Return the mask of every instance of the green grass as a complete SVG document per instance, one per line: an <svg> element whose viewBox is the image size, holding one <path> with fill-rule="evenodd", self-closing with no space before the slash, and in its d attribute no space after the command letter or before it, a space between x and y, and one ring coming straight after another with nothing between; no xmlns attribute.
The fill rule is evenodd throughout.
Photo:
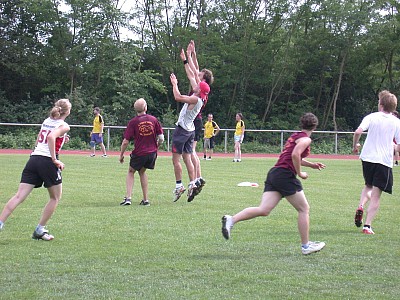
<svg viewBox="0 0 400 300"><path fill-rule="evenodd" d="M246 207L259 205L266 173L276 159L244 159L242 163L232 163L230 158L215 158L211 161L202 161L202 170L207 183L202 192L192 203L186 203L186 196L173 204L171 192L175 185L171 157L159 157L155 170L148 171L151 207L140 207L141 193L138 176L134 190L133 205L126 207L118 206L124 194L127 163L120 165L116 156L105 159L71 155L64 155L61 159L65 162L63 198L47 227L56 238L52 242L33 241L30 236L47 201L47 189L36 189L24 203L19 206L8 220L0 236L0 299L399 299L400 287L399 184L399 169L394 169L395 178L394 195L383 194L380 210L373 224L376 234L372 236L363 235L354 225L353 220L363 182L360 162L356 160L326 160L327 168L321 172L307 169L310 178L302 182L311 207L311 239L324 241L328 244L321 252L308 256L301 255L296 212L284 199L268 218L258 218L237 224L232 232L232 240L224 241L220 231L220 219L223 214L233 214ZM27 155L0 155L0 210L17 189L20 175L27 159ZM260 188L240 187L235 186L242 181L259 182ZM184 167L184 180L187 185L187 175Z"/></svg>

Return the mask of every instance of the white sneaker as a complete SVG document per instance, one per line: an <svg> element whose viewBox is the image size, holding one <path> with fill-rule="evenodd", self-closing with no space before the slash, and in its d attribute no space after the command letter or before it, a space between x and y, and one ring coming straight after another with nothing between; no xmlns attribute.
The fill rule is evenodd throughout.
<svg viewBox="0 0 400 300"><path fill-rule="evenodd" d="M0 222L0 231L3 229L4 225L4 223L2 222Z"/></svg>
<svg viewBox="0 0 400 300"><path fill-rule="evenodd" d="M103 154L102 157L103 158L108 158L107 154Z"/></svg>
<svg viewBox="0 0 400 300"><path fill-rule="evenodd" d="M372 228L364 226L362 232L365 234L375 234L373 230L372 229Z"/></svg>
<svg viewBox="0 0 400 300"><path fill-rule="evenodd" d="M50 235L48 232L48 230L44 229L42 233L40 234L36 232L36 230L33 232L32 239L41 240L49 241L54 239L54 236Z"/></svg>
<svg viewBox="0 0 400 300"><path fill-rule="evenodd" d="M183 185L182 186L175 188L173 192L173 197L174 195L173 201L176 202L182 195L186 190Z"/></svg>
<svg viewBox="0 0 400 300"><path fill-rule="evenodd" d="M310 241L307 248L302 247L302 254L306 255L317 252L321 250L325 247L326 244L323 242L312 242Z"/></svg>
<svg viewBox="0 0 400 300"><path fill-rule="evenodd" d="M230 232L233 226L233 217L229 215L224 215L222 218L222 234L224 238L228 240L230 237Z"/></svg>

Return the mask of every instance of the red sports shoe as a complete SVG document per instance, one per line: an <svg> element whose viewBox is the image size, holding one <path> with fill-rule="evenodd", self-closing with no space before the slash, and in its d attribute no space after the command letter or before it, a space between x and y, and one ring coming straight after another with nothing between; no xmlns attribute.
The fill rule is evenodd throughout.
<svg viewBox="0 0 400 300"><path fill-rule="evenodd" d="M355 224L357 227L361 227L362 223L363 213L363 209L364 208L360 207L356 210L355 219L354 217L355 223Z"/></svg>

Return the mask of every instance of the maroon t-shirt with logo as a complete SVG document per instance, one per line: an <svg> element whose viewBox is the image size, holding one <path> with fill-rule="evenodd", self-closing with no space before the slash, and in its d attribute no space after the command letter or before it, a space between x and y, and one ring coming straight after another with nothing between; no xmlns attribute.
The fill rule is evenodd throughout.
<svg viewBox="0 0 400 300"><path fill-rule="evenodd" d="M308 137L308 135L304 132L298 132L293 134L288 138L288 139L281 154L280 155L275 167L278 167L290 169L293 173L297 175L296 171L293 164L292 157L292 153L296 145L296 140L300 139L298 138ZM301 159L307 157L310 153L310 146L308 146L303 152L301 155Z"/></svg>
<svg viewBox="0 0 400 300"><path fill-rule="evenodd" d="M151 153L157 152L157 135L163 134L163 130L158 120L153 116L147 114L136 116L136 117L130 120L124 133L124 138L131 141L134 140L134 148L132 153L138 156L142 156L147 155Z"/></svg>

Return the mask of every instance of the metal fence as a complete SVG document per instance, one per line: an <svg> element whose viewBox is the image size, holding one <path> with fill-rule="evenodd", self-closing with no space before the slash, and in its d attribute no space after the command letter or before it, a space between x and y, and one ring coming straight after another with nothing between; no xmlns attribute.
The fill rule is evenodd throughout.
<svg viewBox="0 0 400 300"><path fill-rule="evenodd" d="M268 143L276 145L282 150L287 137L292 133L298 130L265 130L247 129L246 127L245 135L246 137L245 142L251 140L259 140L263 143ZM331 153L338 154L339 150L339 138L346 139L348 144L350 143L354 132L334 131L313 131L313 139L323 141L327 143ZM114 145L120 143L122 140L122 134L126 126L104 126L105 138L104 138L107 149L110 149L110 145ZM236 129L222 129L221 127L218 137L219 142L223 145L222 149L226 154L229 148L233 148L233 133ZM89 139L88 134L94 126L90 125L72 125L70 124L72 136L74 135L73 130L75 128L81 130L76 132L81 136L82 139ZM163 127L165 139L165 146L167 151L171 151L172 136L174 128L167 127ZM42 125L40 124L8 123L0 123L0 126L13 127L39 127Z"/></svg>

